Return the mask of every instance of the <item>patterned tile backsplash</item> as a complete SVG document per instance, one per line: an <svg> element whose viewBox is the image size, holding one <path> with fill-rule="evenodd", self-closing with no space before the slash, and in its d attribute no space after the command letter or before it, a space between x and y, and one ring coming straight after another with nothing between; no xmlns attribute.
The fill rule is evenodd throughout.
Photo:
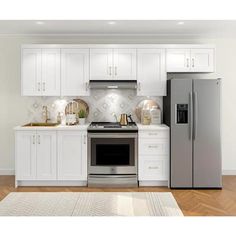
<svg viewBox="0 0 236 236"><path fill-rule="evenodd" d="M136 91L127 89L123 90L116 89L108 90L98 89L96 90L91 90L90 96L86 97L79 97L83 100L88 103L89 109L89 115L87 118L87 122L96 121L115 121L113 114L115 113L118 117L122 113L132 114L133 119L137 122L137 118L135 114L135 108L141 100L147 99L147 97L142 97L136 96ZM28 100L29 103L27 108L28 116L28 122L38 122L43 120L42 106L46 105L48 108L51 121L56 121L57 114L60 112L64 115L65 109L66 104L70 101L77 97L66 97L62 98L54 97L35 97ZM148 99L152 99L156 101L162 109L162 97L148 97Z"/></svg>

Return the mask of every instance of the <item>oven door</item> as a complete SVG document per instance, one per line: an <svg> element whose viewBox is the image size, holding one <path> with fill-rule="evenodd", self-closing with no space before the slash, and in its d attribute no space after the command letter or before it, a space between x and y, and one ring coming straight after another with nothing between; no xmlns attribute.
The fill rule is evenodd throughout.
<svg viewBox="0 0 236 236"><path fill-rule="evenodd" d="M89 174L137 174L137 133L88 133L88 170Z"/></svg>

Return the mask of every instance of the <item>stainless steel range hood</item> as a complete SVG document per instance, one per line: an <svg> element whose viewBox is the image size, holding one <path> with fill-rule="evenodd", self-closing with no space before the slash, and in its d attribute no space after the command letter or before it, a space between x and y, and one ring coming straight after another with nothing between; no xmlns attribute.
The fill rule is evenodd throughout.
<svg viewBox="0 0 236 236"><path fill-rule="evenodd" d="M101 80L90 80L90 81L89 85L90 89L136 89L137 87L137 81L135 80Z"/></svg>

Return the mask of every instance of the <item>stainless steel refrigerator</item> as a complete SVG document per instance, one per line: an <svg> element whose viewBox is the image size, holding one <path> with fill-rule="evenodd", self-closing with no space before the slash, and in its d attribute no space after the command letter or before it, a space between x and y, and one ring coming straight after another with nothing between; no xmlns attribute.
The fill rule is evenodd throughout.
<svg viewBox="0 0 236 236"><path fill-rule="evenodd" d="M221 79L172 79L167 81L167 95L163 100L163 117L164 123L170 127L170 184L171 188L222 188L221 163Z"/></svg>

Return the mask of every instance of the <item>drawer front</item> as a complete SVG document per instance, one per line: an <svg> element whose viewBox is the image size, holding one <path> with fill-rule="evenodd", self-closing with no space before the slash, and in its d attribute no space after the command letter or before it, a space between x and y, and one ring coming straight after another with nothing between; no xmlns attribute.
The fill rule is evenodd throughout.
<svg viewBox="0 0 236 236"><path fill-rule="evenodd" d="M145 180L151 180L155 181L160 180L168 180L168 160L164 159L160 160L152 159L148 158L150 159L143 159L139 160L139 179L140 181Z"/></svg>
<svg viewBox="0 0 236 236"><path fill-rule="evenodd" d="M155 130L157 131L153 130L149 130L151 131L139 131L139 137L142 138L164 138L168 139L169 135L169 131L167 130Z"/></svg>
<svg viewBox="0 0 236 236"><path fill-rule="evenodd" d="M144 155L168 155L168 140L163 139L140 139L139 142L139 154Z"/></svg>

